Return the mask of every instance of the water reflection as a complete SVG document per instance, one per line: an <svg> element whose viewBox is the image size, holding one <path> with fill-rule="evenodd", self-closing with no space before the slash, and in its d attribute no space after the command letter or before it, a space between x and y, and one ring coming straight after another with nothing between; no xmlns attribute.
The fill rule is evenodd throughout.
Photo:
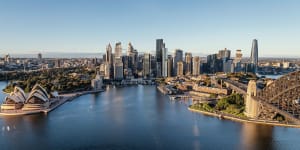
<svg viewBox="0 0 300 150"><path fill-rule="evenodd" d="M261 150L272 149L276 149L273 144L273 127L271 126L263 125L259 125L251 123L244 123L242 126L242 130L241 134L242 134L241 138L242 140L241 149L250 150L257 149Z"/></svg>
<svg viewBox="0 0 300 150"><path fill-rule="evenodd" d="M30 143L26 143L26 141L29 142L33 139L38 139L39 144L45 146L49 144L47 140L44 138L40 138L48 136L47 120L48 122L47 115L45 114L38 114L38 115L16 116L5 116L1 117L2 121L2 134L3 138L8 145L11 146L11 149L26 149L26 147L31 145ZM24 142L24 147L20 147L20 140Z"/></svg>
<svg viewBox="0 0 300 150"><path fill-rule="evenodd" d="M254 149L285 149L289 144L296 148L300 147L300 143L298 139L299 129L287 129L278 127L274 128L255 124L239 123L226 120L220 120L216 118L194 113L186 110L191 101L170 101L168 97L158 92L155 86L131 86L123 88L110 88L105 92L97 94L91 94L79 97L61 106L57 109L48 114L33 115L17 117L0 117L0 129L1 127L0 146L0 150L13 149L60 149L64 150L75 149L147 149L151 150L156 149L160 150L171 149Z"/></svg>

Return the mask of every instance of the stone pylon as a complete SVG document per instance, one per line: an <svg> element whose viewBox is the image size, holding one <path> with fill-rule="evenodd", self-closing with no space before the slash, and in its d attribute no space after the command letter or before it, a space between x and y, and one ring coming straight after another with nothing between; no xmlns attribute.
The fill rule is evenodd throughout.
<svg viewBox="0 0 300 150"><path fill-rule="evenodd" d="M245 101L245 115L248 117L252 118L256 118L258 116L259 112L259 103L253 99L254 95L255 97L257 93L257 88L256 81L252 80L250 80L248 84L246 100Z"/></svg>

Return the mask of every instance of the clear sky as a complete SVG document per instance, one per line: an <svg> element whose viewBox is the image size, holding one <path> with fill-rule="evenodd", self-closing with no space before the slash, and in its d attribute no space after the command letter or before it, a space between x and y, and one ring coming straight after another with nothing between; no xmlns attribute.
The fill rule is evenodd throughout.
<svg viewBox="0 0 300 150"><path fill-rule="evenodd" d="M190 52L206 54L215 53L220 49L227 48L233 50L242 49L245 57L249 56L250 52L252 39L257 38L259 46L259 56L291 56L300 57L300 0L0 0L0 54L9 53L63 52L104 52L106 46L109 42L114 43L120 40L124 49L127 49L127 44L130 40L134 47L140 51L155 51L155 39L159 38L163 38L169 51L173 51L176 47Z"/></svg>

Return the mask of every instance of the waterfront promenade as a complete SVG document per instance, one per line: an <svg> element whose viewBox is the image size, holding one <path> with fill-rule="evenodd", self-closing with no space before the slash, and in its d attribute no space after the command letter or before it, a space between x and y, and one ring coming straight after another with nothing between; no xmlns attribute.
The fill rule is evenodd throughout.
<svg viewBox="0 0 300 150"><path fill-rule="evenodd" d="M62 94L56 97L57 98L53 98L50 100L50 104L49 108L42 109L36 110L24 110L20 109L14 110L0 110L0 116L13 116L28 115L42 113L46 113L50 112L55 109L57 108L66 102L69 101L73 100L73 99L86 94L90 94L95 93L102 92L105 90L97 90L95 91L84 91L72 93Z"/></svg>
<svg viewBox="0 0 300 150"><path fill-rule="evenodd" d="M229 114L213 112L209 112L195 109L188 107L188 110L206 115L216 117L218 117L222 119L226 119L239 122L252 123L267 125L275 126L288 127L296 128L300 128L300 125L294 124L288 124L276 122L272 122L263 120L247 119L239 118Z"/></svg>
<svg viewBox="0 0 300 150"><path fill-rule="evenodd" d="M296 128L300 128L300 125L298 124L292 124L282 123L275 121L260 120L247 118L242 118L235 116L234 115L222 112L211 112L199 110L188 107L188 110L199 113L211 116L218 117L224 119L226 119L239 122L253 123L260 124L275 126L289 127ZM165 95L167 95L167 93L164 87L162 86L158 86L157 89L162 93ZM179 95L176 96L180 97ZM186 95L181 95L184 96ZM172 100L171 97L170 99ZM188 94L187 96L189 96Z"/></svg>

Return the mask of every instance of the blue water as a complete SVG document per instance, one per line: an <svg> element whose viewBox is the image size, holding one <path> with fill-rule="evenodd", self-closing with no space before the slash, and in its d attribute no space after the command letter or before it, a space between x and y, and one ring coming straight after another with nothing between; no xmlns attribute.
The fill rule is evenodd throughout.
<svg viewBox="0 0 300 150"><path fill-rule="evenodd" d="M97 94L84 95L66 103L48 114L31 115L16 117L0 117L0 150L10 149L51 150L78 150L93 149L116 150L138 150L142 149L153 150L157 149L160 150L173 149L177 150L218 149L299 149L300 145L300 129L276 127L246 123L241 123L220 119L191 112L187 110L188 102L177 102L171 101L165 96L156 90L155 86L135 86L119 88L111 88L104 92ZM5 83L1 82L0 87Z"/></svg>

